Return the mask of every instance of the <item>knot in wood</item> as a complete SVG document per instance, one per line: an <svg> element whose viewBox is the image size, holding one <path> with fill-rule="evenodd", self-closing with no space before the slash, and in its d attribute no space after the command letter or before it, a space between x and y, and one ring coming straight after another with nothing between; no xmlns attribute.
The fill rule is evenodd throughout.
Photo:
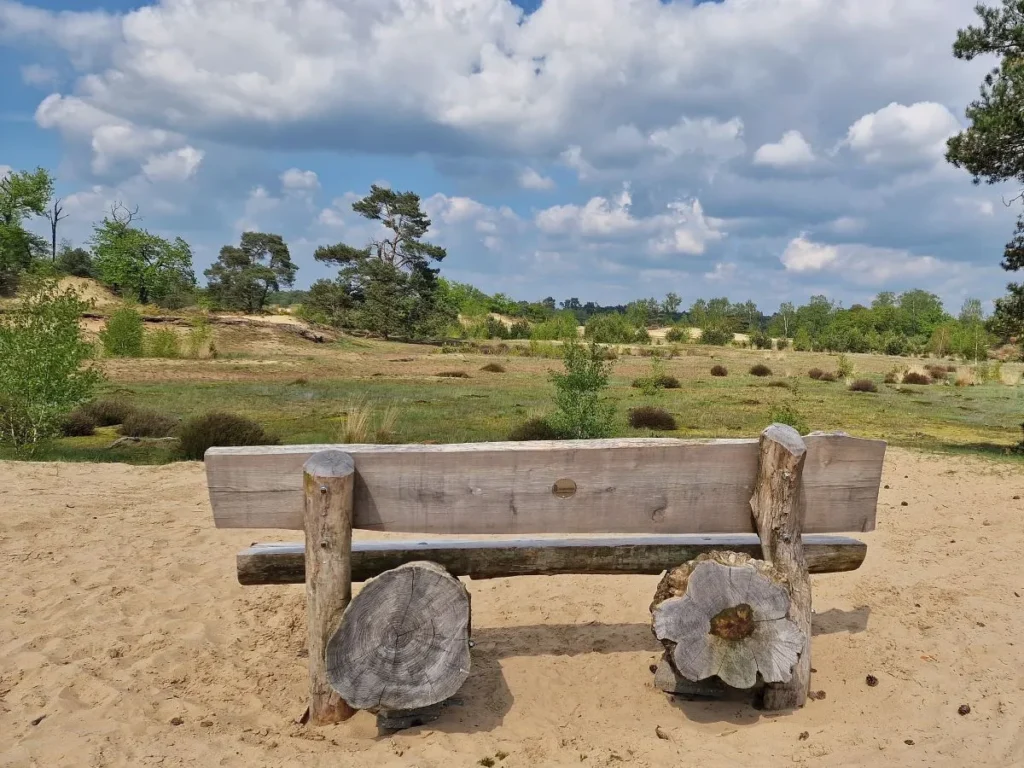
<svg viewBox="0 0 1024 768"><path fill-rule="evenodd" d="M755 628L753 609L749 604L741 603L741 604L723 609L710 619L710 633L725 640L738 641L751 636Z"/></svg>
<svg viewBox="0 0 1024 768"><path fill-rule="evenodd" d="M327 485L321 485L320 488L320 493L324 495L328 493L328 489Z"/></svg>

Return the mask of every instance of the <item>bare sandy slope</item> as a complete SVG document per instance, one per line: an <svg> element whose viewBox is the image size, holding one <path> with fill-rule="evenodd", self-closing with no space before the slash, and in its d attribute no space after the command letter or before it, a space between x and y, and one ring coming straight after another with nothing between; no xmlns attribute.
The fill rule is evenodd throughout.
<svg viewBox="0 0 1024 768"><path fill-rule="evenodd" d="M871 534L867 563L856 573L815 577L814 688L827 694L795 714L767 716L736 704L678 703L651 688L649 666L658 656L646 613L657 577L533 577L473 583L475 648L472 673L457 705L437 724L378 739L373 716L363 712L342 726L309 731L291 722L303 710L305 682L303 592L300 586L240 588L234 580L234 552L258 537L271 540L274 533L213 530L200 464L145 468L116 465L0 464L0 766L414 766L470 766L503 751L502 766L586 765L675 766L796 765L1005 766L1024 764L1024 568L1024 500L1020 466L924 456L892 449L886 468L878 531ZM869 673L879 678L877 688L864 684ZM960 704L970 704L970 715L957 715ZM671 739L655 737L658 724Z"/></svg>

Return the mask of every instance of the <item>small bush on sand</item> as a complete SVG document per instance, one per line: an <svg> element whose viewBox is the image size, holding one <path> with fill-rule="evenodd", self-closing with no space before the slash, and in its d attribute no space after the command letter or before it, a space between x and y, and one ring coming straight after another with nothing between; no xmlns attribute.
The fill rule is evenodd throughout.
<svg viewBox="0 0 1024 768"><path fill-rule="evenodd" d="M97 426L104 427L122 424L135 410L134 406L124 401L105 398L87 403L80 408L93 418Z"/></svg>
<svg viewBox="0 0 1024 768"><path fill-rule="evenodd" d="M548 420L542 417L534 417L526 421L512 429L508 436L508 440L515 441L552 440L559 438L558 433Z"/></svg>
<svg viewBox="0 0 1024 768"><path fill-rule="evenodd" d="M123 306L115 311L107 320L104 328L99 334L105 353L112 357L141 357L144 349L144 333L142 316L133 308L129 306Z"/></svg>
<svg viewBox="0 0 1024 768"><path fill-rule="evenodd" d="M814 380L820 380L825 372L821 369L816 367L808 370L808 377Z"/></svg>
<svg viewBox="0 0 1024 768"><path fill-rule="evenodd" d="M630 426L639 429L649 429L663 431L669 431L677 429L676 419L664 408L646 405L634 408L629 411L628 420Z"/></svg>
<svg viewBox="0 0 1024 768"><path fill-rule="evenodd" d="M930 384L932 380L930 376L916 371L907 372L903 377L903 384L922 385Z"/></svg>
<svg viewBox="0 0 1024 768"><path fill-rule="evenodd" d="M877 385L871 379L858 379L849 384L849 390L856 392L865 392L874 393L878 391Z"/></svg>
<svg viewBox="0 0 1024 768"><path fill-rule="evenodd" d="M484 372L497 373L504 373L507 371L503 365L496 363L492 362L483 366L480 370Z"/></svg>
<svg viewBox="0 0 1024 768"><path fill-rule="evenodd" d="M127 437L152 437L156 438L171 436L178 424L177 420L170 416L156 411L145 409L137 409L128 414L119 428L119 433Z"/></svg>
<svg viewBox="0 0 1024 768"><path fill-rule="evenodd" d="M97 424L93 416L79 407L65 416L61 423L61 434L66 437L75 437L90 436L94 434Z"/></svg>
<svg viewBox="0 0 1024 768"><path fill-rule="evenodd" d="M257 423L239 415L223 412L212 412L196 417L184 422L179 431L179 454L187 460L202 460L207 449L214 446L276 445L280 441L275 437L270 435Z"/></svg>
<svg viewBox="0 0 1024 768"><path fill-rule="evenodd" d="M772 375L772 371L767 365L759 363L754 365L749 369L749 373L754 376L761 377L767 377Z"/></svg>
<svg viewBox="0 0 1024 768"><path fill-rule="evenodd" d="M154 358L176 359L181 356L180 340L176 332L169 328L162 328L148 333L146 338L147 356Z"/></svg>
<svg viewBox="0 0 1024 768"><path fill-rule="evenodd" d="M561 437L568 439L591 439L611 436L614 405L601 402L601 395L608 387L611 367L602 348L592 341L586 346L575 339L562 343L564 372L552 372L550 376L556 390L555 397L556 411L549 420Z"/></svg>
<svg viewBox="0 0 1024 768"><path fill-rule="evenodd" d="M779 423L789 425L802 434L806 434L809 430L808 426L801 414L788 404L777 404L772 407L769 413L768 424Z"/></svg>
<svg viewBox="0 0 1024 768"><path fill-rule="evenodd" d="M443 371L436 374L436 376L440 377L451 378L470 378L469 374L464 371L458 371L455 370L451 371Z"/></svg>
<svg viewBox="0 0 1024 768"><path fill-rule="evenodd" d="M715 377L725 377L728 375L728 371L726 367L719 364L715 364L710 370L710 374Z"/></svg>

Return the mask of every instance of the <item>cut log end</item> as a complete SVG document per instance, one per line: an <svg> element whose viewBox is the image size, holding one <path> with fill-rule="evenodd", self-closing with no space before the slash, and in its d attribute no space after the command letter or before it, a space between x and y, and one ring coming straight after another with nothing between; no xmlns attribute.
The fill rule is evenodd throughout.
<svg viewBox="0 0 1024 768"><path fill-rule="evenodd" d="M420 561L406 564L371 579L349 605L338 629L329 640L326 654L328 679L332 688L354 708L369 710L411 710L442 702L457 692L470 674L470 598L465 586L436 563Z"/></svg>
<svg viewBox="0 0 1024 768"><path fill-rule="evenodd" d="M807 640L796 624L788 617L790 598L785 579L773 566L740 553L711 552L668 572L660 583L651 607L654 634L667 648L667 657L681 677L693 681L717 677L732 688L747 689L756 685L759 679L768 682L787 682Z"/></svg>

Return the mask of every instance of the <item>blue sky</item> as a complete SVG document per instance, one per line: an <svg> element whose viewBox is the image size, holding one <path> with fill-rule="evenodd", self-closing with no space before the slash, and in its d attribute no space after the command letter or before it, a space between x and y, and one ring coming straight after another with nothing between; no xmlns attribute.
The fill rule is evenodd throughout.
<svg viewBox="0 0 1024 768"><path fill-rule="evenodd" d="M342 241L362 246L373 233L349 208L375 182L419 193L435 225L430 237L450 250L443 274L523 298L570 297L616 303L674 291L688 301L714 295L754 300L765 310L822 292L848 305L882 291L921 287L937 292L954 311L968 295L992 301L1010 278L997 265L1017 212L1001 203L1016 190L977 186L942 160L944 140L963 127L963 112L991 61L957 62L950 53L957 29L973 21L970 4L957 0L734 0L711 3L603 0L303 0L22 3L0 0L0 167L54 169L68 214L62 235L82 243L113 200L139 206L145 228L192 243L199 272L249 227L283 234L300 266L300 287L331 272L311 259L317 245Z"/></svg>

